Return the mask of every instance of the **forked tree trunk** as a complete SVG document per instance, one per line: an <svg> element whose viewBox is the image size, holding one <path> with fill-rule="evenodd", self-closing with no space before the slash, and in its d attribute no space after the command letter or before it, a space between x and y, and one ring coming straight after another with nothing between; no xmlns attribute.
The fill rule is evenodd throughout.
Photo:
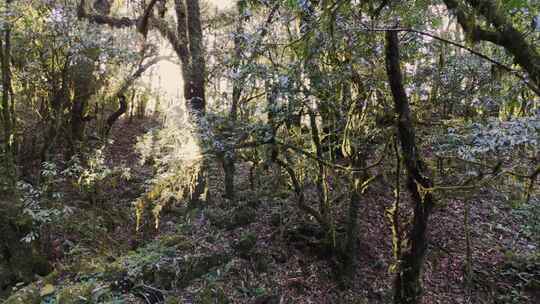
<svg viewBox="0 0 540 304"><path fill-rule="evenodd" d="M397 124L397 131L401 147L401 151L408 177L407 186L411 196L414 211L411 229L408 233L407 246L403 251L395 279L394 302L398 304L407 304L420 303L422 294L421 275L428 242L426 234L428 227L428 220L434 204L432 194L426 190L432 187L432 181L424 175L423 163L415 142L415 131L412 123L409 103L403 86L402 75L400 65L398 35L396 31L386 31L386 67L394 102L395 111L398 117Z"/></svg>

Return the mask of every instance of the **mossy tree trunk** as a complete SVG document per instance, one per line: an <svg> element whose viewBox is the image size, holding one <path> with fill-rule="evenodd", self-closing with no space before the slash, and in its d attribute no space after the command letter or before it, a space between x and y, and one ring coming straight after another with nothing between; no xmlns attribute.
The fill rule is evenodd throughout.
<svg viewBox="0 0 540 304"><path fill-rule="evenodd" d="M402 74L400 64L398 35L396 31L386 31L386 67L394 102L394 107L397 118L397 132L401 147L402 156L408 177L407 186L411 196L413 207L413 217L411 229L408 233L407 246L403 250L395 279L394 302L398 304L407 304L420 303L422 292L421 276L424 257L426 253L428 240L426 234L428 227L428 220L434 204L432 194L427 190L433 186L429 177L425 176L424 167L415 139L415 132L411 117L409 102L403 86Z"/></svg>
<svg viewBox="0 0 540 304"><path fill-rule="evenodd" d="M244 13L246 5L247 5L245 0L238 0L237 3L238 16L234 41L234 69L236 73L241 73L240 69L242 64L242 56L244 24ZM225 187L225 195L227 198L234 199L235 195L234 183L236 154L234 150L226 151L223 156L224 181ZM240 77L233 80L233 87L231 105L229 116L233 127L236 122L238 115L238 111L240 100L242 93L243 77Z"/></svg>
<svg viewBox="0 0 540 304"><path fill-rule="evenodd" d="M0 64L2 76L2 99L0 105L0 118L3 129L2 145L0 147L0 152L2 156L3 169L1 173L5 177L0 180L0 185L5 184L5 190L13 189L15 184L16 169L14 159L14 151L13 147L14 137L14 126L13 122L15 122L14 111L11 111L10 100L13 105L14 99L11 83L11 28L9 22L5 22L5 26L1 32L0 43ZM12 0L5 0L5 9L9 11Z"/></svg>
<svg viewBox="0 0 540 304"><path fill-rule="evenodd" d="M540 55L535 46L527 42L525 33L519 31L505 14L498 1L488 0L443 0L449 10L455 14L458 22L462 27L469 39L475 42L486 41L504 47L509 53L513 55L517 64L528 73L531 80L531 84L536 94L540 96ZM490 28L483 28L476 19L475 13L483 17ZM471 13L466 13L469 8Z"/></svg>

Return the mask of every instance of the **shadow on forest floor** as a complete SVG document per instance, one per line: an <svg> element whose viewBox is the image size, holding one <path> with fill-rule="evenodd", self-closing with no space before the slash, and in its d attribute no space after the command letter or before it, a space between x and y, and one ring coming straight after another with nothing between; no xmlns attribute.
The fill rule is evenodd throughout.
<svg viewBox="0 0 540 304"><path fill-rule="evenodd" d="M393 263L390 230L384 213L394 200L387 185L378 181L361 200L358 264L355 277L346 285L337 276L337 268L343 268L335 258L321 255L316 225L297 210L289 189L276 187L280 172L269 170L260 172L255 189L251 189L248 163L238 164L237 175L238 200L232 201L222 198L222 168L216 165L210 168L211 201L204 208L189 210L180 201L165 208L158 230L153 229L153 219L146 217L142 232L135 232L133 201L144 191L146 181L151 178L153 170L150 166L140 165L134 147L137 137L157 125L148 121L136 121L130 124L122 119L112 131L113 142L105 151L107 163L112 166L123 165L130 168L131 178L127 181L110 182L102 187L98 205L77 205L81 198L71 198L75 211L73 217L53 237L51 244L59 240L61 246L55 260L56 271L17 291L6 303L75 303L83 298L86 302L133 303L199 303L391 303L392 274L389 270ZM540 274L537 243L520 232L520 218L513 215L505 201L486 192L471 205L471 234L473 274L469 290L465 286L464 270L466 246L463 230L464 205L461 201L447 200L434 212L430 234L431 241L425 265L424 283L425 291L424 303L537 303ZM345 219L347 203L337 201L336 219Z"/></svg>

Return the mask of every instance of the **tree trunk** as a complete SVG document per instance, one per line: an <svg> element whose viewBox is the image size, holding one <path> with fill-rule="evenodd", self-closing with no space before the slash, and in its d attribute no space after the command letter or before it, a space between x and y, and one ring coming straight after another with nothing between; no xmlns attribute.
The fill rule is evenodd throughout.
<svg viewBox="0 0 540 304"><path fill-rule="evenodd" d="M326 181L327 177L325 165L320 162L317 162L318 168L318 172L316 182L317 193L319 197L319 212L324 219L324 223L328 223L326 227L322 227L326 235L326 241L331 251L335 250L335 230L328 194L328 186ZM315 113L311 111L309 113L311 134L318 160L324 160L323 154L323 150L320 139Z"/></svg>
<svg viewBox="0 0 540 304"><path fill-rule="evenodd" d="M0 61L2 76L2 100L0 106L1 110L0 112L3 128L3 144L0 148L3 155L3 165L4 167L6 180L0 180L0 183L7 183L8 188L12 189L15 183L16 167L15 167L13 143L14 141L13 123L16 119L11 115L15 114L10 110L10 98L11 100L11 105L14 101L13 98L11 82L11 71L10 67L11 59L11 29L9 23L6 22L3 32L3 37L0 37ZM8 10L12 0L6 0L6 9Z"/></svg>
<svg viewBox="0 0 540 304"><path fill-rule="evenodd" d="M61 73L61 79L51 79L51 85L53 88L52 96L50 99L50 108L49 112L51 120L45 135L43 146L40 153L41 163L48 160L49 154L57 141L58 134L63 122L64 117L63 113L64 108L67 103L69 94L68 90L69 70L70 59L67 57Z"/></svg>
<svg viewBox="0 0 540 304"><path fill-rule="evenodd" d="M423 262L428 242L426 234L428 226L428 219L434 204L432 194L427 189L432 188L432 181L424 175L423 164L415 142L415 132L412 122L408 99L404 90L400 65L398 35L396 31L386 31L386 67L394 102L395 111L398 116L397 129L406 170L408 175L407 187L411 195L414 210L412 227L408 235L408 247L403 252L395 279L394 302L398 304L405 304L419 303L422 295L421 276Z"/></svg>
<svg viewBox="0 0 540 304"><path fill-rule="evenodd" d="M358 232L358 219L360 208L360 204L361 198L367 186L364 184L368 182L369 177L367 171L355 171L351 173L352 185L352 190L348 210L346 232L345 261L345 274L352 279L356 273L358 249L358 239L359 241ZM366 156L357 152L355 156L351 156L351 163L354 168L362 168L366 167Z"/></svg>
<svg viewBox="0 0 540 304"><path fill-rule="evenodd" d="M236 153L233 149L224 153L223 159L225 194L226 198L234 199L235 195L234 181L235 173L235 167ZM237 3L238 15L239 13L234 41L234 50L235 52L234 56L235 60L234 69L236 73L240 73L240 69L242 61L242 43L244 14L245 0L238 0ZM231 124L233 128L237 120L239 103L242 92L242 87L243 77L239 77L233 80L233 88L230 112L229 116L231 120Z"/></svg>
<svg viewBox="0 0 540 304"><path fill-rule="evenodd" d="M124 95L120 95L119 97L118 95L119 102L119 106L118 110L110 114L106 121L106 124L104 132L105 136L108 136L111 129L120 116L124 114L127 110L127 103L126 98Z"/></svg>
<svg viewBox="0 0 540 304"><path fill-rule="evenodd" d="M449 10L455 13L458 21L467 35L474 41L487 41L503 47L514 56L516 63L520 65L522 69L528 73L532 83L535 88L535 93L539 95L540 89L540 55L534 46L527 42L525 38L526 35L517 30L506 16L498 5L497 1L487 0L465 0L474 11L482 15L486 20L488 24L492 26L495 30L487 30L471 22L471 18L476 18L466 14L463 7L457 0L443 0Z"/></svg>
<svg viewBox="0 0 540 304"><path fill-rule="evenodd" d="M274 163L278 155L278 149L275 143L275 139L277 131L277 127L275 119L276 101L278 90L276 85L270 84L270 80L265 79L265 85L267 108L267 117L270 134L270 138L267 153L267 158L266 163Z"/></svg>
<svg viewBox="0 0 540 304"><path fill-rule="evenodd" d="M184 96L186 100L187 106L191 114L191 118L197 129L200 145L204 145L202 135L205 127L202 122L204 118L206 102L205 97L205 62L203 50L203 36L200 18L200 13L199 0L186 0L187 24L187 36L189 40L189 62L183 60ZM207 199L208 191L206 174L208 163L203 159L203 163L198 173L196 186L191 194L191 203L196 204ZM182 25L179 19L179 30ZM183 58L180 53L179 58ZM176 3L181 2L177 0Z"/></svg>

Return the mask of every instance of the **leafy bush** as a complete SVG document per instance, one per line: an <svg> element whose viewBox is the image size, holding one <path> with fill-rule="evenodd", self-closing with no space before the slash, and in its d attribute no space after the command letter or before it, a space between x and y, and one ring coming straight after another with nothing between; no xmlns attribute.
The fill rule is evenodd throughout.
<svg viewBox="0 0 540 304"><path fill-rule="evenodd" d="M520 231L528 237L537 243L540 243L540 201L536 199L532 199L531 201L518 205L513 211L514 214L524 220L525 224L520 227Z"/></svg>
<svg viewBox="0 0 540 304"><path fill-rule="evenodd" d="M538 147L540 135L540 117L524 117L505 121L494 118L489 119L485 124L477 123L468 124L462 127L456 127L448 128L448 133L443 135L439 140L437 147L438 153L442 155L455 155L462 159L472 161L478 159L479 156L494 153L500 155L504 155L512 152L516 148L521 146Z"/></svg>

